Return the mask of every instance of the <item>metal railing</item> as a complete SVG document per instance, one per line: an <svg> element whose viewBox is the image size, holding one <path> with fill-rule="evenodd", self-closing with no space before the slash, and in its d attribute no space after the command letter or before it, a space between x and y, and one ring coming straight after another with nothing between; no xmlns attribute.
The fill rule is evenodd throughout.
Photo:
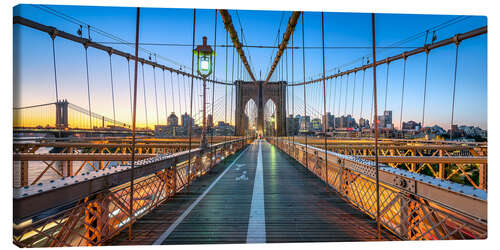
<svg viewBox="0 0 500 250"><path fill-rule="evenodd" d="M380 220L382 225L401 239L410 240L477 239L483 239L487 237L487 195L486 191L431 177L379 164L380 184L379 188ZM374 162L352 156L348 156L328 151L327 164L324 162L326 150L278 138L266 138L273 144L296 160L330 186L344 199L372 218L376 218L377 208L375 174L376 170Z"/></svg>
<svg viewBox="0 0 500 250"><path fill-rule="evenodd" d="M130 214L129 204L130 196L130 166L119 166L102 170L83 173L77 176L44 182L35 185L14 189L14 243L21 247L28 247L101 245L125 229L132 223L185 188L195 179L206 174L213 166L228 156L242 149L250 142L253 138L244 138L211 145L207 150L198 149L176 153L169 155L162 155L138 161L134 169L133 206L133 214Z"/></svg>

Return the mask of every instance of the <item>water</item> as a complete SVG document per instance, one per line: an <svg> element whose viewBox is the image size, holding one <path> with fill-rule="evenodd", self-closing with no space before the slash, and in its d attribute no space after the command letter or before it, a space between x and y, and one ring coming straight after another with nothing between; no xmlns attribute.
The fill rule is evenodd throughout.
<svg viewBox="0 0 500 250"><path fill-rule="evenodd" d="M28 161L28 184L32 184L47 167L47 164L51 164L51 160L45 163L41 161ZM13 161L13 187L21 187L21 161ZM54 179L58 179L63 177L51 168L49 168L37 182L48 181ZM49 152L54 148L50 147L41 147L35 152L38 154L51 153ZM72 161L73 165L73 173L79 170L84 161ZM79 173L90 171L94 171L94 168L87 162L82 168ZM62 162L55 162L52 167L62 173L64 173L63 170ZM119 165L119 162L113 161L109 163L108 167ZM29 140L22 140L23 142L30 143L35 143L36 141L25 138ZM98 168L98 161L90 161L91 164ZM21 140L20 138L16 138L16 140Z"/></svg>

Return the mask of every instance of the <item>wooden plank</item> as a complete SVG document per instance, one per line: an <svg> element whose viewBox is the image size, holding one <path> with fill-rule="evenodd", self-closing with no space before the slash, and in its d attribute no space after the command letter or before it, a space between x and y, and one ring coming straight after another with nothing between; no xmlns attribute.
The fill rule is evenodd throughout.
<svg viewBox="0 0 500 250"><path fill-rule="evenodd" d="M355 208L333 192L325 192L324 183L294 160L266 142L261 144L263 168L266 234L266 242L321 242L344 241L362 241L377 240L377 230L375 221ZM162 244L171 244L246 243L246 241L258 151L258 144L252 144L232 169L228 171L176 228ZM150 244L160 236L183 212L211 183L228 166L227 162L215 167L212 173L196 181L190 188L189 192L183 192L139 220L134 225L134 240L127 240L128 232L122 232L108 245L141 245ZM385 229L382 234L384 240L396 240L397 238Z"/></svg>

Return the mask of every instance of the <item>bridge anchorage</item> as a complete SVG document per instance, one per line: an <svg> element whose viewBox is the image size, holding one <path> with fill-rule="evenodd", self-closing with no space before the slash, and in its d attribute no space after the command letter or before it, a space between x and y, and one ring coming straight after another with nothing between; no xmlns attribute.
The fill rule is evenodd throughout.
<svg viewBox="0 0 500 250"><path fill-rule="evenodd" d="M116 20L135 21L135 42L130 42L97 27L103 25L102 20L92 19L87 23L80 20L80 6L19 5L15 8L14 29L19 38L14 51L27 51L15 65L22 76L14 81L25 87L17 89L14 111L13 172L13 243L20 247L37 247L231 243L433 240L486 239L488 235L488 144L482 109L486 110L486 101L481 99L486 83L482 68L486 66L486 19L478 16L457 16L438 24L425 15L399 15L308 12L273 12L225 10L162 10L172 15L162 15L162 22L178 25L181 43L168 43L149 29L164 28L150 23L151 9L134 8L134 16L117 12ZM351 18L372 32L362 35L349 29L333 33L325 26L338 17ZM51 70L38 76L37 83L48 91L33 94L32 69L42 67L36 63L49 65ZM413 22L420 33L406 39L398 34L406 22ZM88 7L89 16L115 15L114 9ZM269 32L273 45L248 43L250 36L262 37ZM386 47L379 37L388 32L400 40ZM25 54L47 54L48 61L26 60ZM393 27L375 26L376 17L391 20ZM361 44L369 36L370 46L337 46L337 37L345 44ZM271 51L270 60L254 57L257 50ZM41 43L34 48L26 45L24 36ZM464 101L478 111L473 114L463 106ZM352 59L356 52L364 50L371 53ZM51 17L40 23L36 21L41 13ZM479 60L470 63L471 54ZM128 27L116 27L117 32ZM152 49L162 48L162 54Z"/></svg>

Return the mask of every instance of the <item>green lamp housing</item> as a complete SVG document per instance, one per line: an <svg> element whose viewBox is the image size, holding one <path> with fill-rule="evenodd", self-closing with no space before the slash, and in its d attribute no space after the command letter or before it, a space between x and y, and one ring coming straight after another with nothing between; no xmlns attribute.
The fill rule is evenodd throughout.
<svg viewBox="0 0 500 250"><path fill-rule="evenodd" d="M205 35L203 38L203 45L198 45L194 51L193 53L197 56L197 70L198 74L205 78L209 76L212 72L212 64L213 60L214 52L211 47L207 44L207 38Z"/></svg>

